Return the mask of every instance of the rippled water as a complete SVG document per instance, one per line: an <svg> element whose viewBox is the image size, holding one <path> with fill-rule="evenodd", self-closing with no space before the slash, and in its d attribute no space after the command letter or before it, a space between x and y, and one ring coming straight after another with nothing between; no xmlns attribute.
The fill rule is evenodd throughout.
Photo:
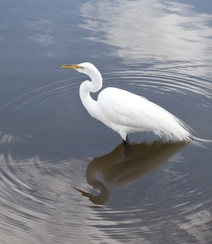
<svg viewBox="0 0 212 244"><path fill-rule="evenodd" d="M104 77L104 87L111 86L122 88L143 96L167 109L188 124L194 131L195 136L212 140L212 57L212 21L211 3L192 1L162 1L158 0L126 1L81 1L71 4L67 1L32 1L11 1L1 3L0 49L1 53L0 112L0 243L6 244L19 243L210 243L212 239L212 155L211 144L206 143L203 147L181 143L166 143L159 140L149 133L141 133L130 135L131 146L127 151L121 142L120 136L89 116L81 104L78 94L79 85L86 77L73 71L59 69L60 64L90 61L98 67Z"/></svg>

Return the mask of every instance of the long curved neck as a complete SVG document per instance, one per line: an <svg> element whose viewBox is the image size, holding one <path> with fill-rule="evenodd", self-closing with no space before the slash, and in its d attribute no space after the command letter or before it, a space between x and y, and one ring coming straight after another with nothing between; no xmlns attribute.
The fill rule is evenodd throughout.
<svg viewBox="0 0 212 244"><path fill-rule="evenodd" d="M97 111L97 102L91 98L90 93L91 92L95 92L99 91L102 87L103 81L102 82L102 77L99 71L97 69L96 72L89 75L91 79L91 81L87 81L83 82L80 86L79 92L81 101L86 109L90 114L92 117L96 117Z"/></svg>

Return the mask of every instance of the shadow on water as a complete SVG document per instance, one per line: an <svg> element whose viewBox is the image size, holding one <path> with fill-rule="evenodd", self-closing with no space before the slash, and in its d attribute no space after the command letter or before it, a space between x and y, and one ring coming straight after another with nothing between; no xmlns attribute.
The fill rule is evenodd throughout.
<svg viewBox="0 0 212 244"><path fill-rule="evenodd" d="M125 187L139 180L143 177L147 176L153 172L157 169L178 152L187 145L185 142L172 143L155 140L154 142L150 144L143 142L139 144L130 144L128 148L125 147L123 143L117 146L114 150L107 154L103 156L94 158L89 164L86 171L86 178L89 185L96 189L100 190L100 194L96 196L75 187L72 187L82 193L82 195L88 197L90 201L96 204L104 205L108 201L110 194L107 186L112 187ZM105 183L102 182L95 177L99 173L103 176Z"/></svg>

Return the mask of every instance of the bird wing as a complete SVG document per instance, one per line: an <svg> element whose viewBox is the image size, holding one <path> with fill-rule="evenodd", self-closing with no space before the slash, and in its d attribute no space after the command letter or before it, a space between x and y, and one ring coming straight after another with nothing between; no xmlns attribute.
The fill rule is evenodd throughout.
<svg viewBox="0 0 212 244"><path fill-rule="evenodd" d="M98 99L98 103L101 111L106 119L108 123L116 123L114 124L130 127L135 129L133 130L156 130L173 133L175 134L174 129L178 127L184 125L183 122L167 111L161 107L156 104L151 102L145 98L134 94L127 91L116 88L106 88L99 94Z"/></svg>
<svg viewBox="0 0 212 244"><path fill-rule="evenodd" d="M128 126L136 128L136 127L140 128L142 121L142 125L146 130L150 126L151 122L151 107L152 103L145 98L131 93L127 91L115 88L106 88L99 94L98 99L98 103L104 116L109 120L114 123L119 125Z"/></svg>

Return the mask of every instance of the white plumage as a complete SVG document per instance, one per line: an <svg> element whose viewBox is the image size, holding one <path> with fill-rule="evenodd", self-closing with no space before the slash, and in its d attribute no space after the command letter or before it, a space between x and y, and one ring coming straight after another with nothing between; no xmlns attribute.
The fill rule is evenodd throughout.
<svg viewBox="0 0 212 244"><path fill-rule="evenodd" d="M98 92L102 87L102 76L96 67L90 63L83 63L76 65L61 65L62 68L71 68L87 75L91 78L91 81L85 81L80 86L80 97L83 104L91 116L102 122L113 130L119 133L122 139L126 142L128 134L143 131L151 131L160 137L168 141L185 141L189 142L192 138L189 127L179 119L161 107L145 98L121 89L110 87L105 89L99 93L97 101L93 100L90 95L90 92Z"/></svg>

